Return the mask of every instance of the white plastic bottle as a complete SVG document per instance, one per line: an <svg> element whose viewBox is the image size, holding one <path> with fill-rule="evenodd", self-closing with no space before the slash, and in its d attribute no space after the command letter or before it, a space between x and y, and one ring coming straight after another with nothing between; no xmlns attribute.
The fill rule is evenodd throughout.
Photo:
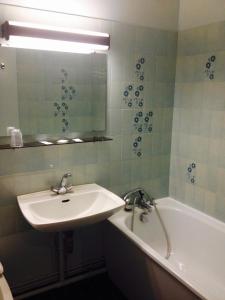
<svg viewBox="0 0 225 300"><path fill-rule="evenodd" d="M11 147L16 148L23 147L23 140L22 133L20 129L15 129L11 130L11 144L10 142Z"/></svg>

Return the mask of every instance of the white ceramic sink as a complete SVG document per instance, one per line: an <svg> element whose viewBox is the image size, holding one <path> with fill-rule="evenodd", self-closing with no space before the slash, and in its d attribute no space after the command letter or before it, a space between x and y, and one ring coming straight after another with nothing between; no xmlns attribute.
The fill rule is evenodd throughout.
<svg viewBox="0 0 225 300"><path fill-rule="evenodd" d="M49 190L47 191L40 192L23 195L17 197L18 203L23 215L30 224L36 229L44 231L58 231L69 230L79 226L92 224L106 219L119 210L124 206L124 202L122 199L106 189L96 184L85 184L87 185L74 186L72 192L62 195L57 195Z"/></svg>

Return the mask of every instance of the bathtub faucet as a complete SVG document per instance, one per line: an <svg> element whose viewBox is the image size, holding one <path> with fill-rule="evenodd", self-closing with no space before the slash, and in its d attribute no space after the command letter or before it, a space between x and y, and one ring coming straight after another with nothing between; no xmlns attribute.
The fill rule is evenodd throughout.
<svg viewBox="0 0 225 300"><path fill-rule="evenodd" d="M138 188L126 193L123 197L123 198L125 202L125 210L127 211L131 211L135 205L136 206L137 206L148 211L149 212L151 211L153 206L154 206L154 198L153 198L146 193L142 188Z"/></svg>
<svg viewBox="0 0 225 300"><path fill-rule="evenodd" d="M144 199L142 199L139 204L139 207L146 210L146 211L151 212L152 208L153 205L149 202Z"/></svg>

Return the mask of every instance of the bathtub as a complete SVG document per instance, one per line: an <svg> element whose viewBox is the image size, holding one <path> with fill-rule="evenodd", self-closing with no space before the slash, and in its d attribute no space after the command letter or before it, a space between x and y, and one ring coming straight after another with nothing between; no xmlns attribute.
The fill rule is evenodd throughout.
<svg viewBox="0 0 225 300"><path fill-rule="evenodd" d="M147 299L169 299L173 300L178 299L192 299L225 300L225 224L199 211L185 205L171 198L164 198L155 200L161 216L165 224L169 237L171 245L171 256L166 260L166 238L154 208L150 214L146 223L141 222L139 218L141 210L136 209L134 220L134 232L130 231L131 225L131 212L126 212L123 210L111 217L109 220L105 238L106 242L106 262L110 277L119 287L129 299L138 299L142 300Z"/></svg>

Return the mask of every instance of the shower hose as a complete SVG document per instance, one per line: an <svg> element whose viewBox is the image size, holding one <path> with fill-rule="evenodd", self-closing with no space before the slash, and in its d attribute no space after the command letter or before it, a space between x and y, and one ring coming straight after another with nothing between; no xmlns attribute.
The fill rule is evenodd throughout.
<svg viewBox="0 0 225 300"><path fill-rule="evenodd" d="M165 259L167 259L168 260L171 255L171 250L172 252L169 236L167 232L166 228L159 211L156 203L154 199L153 201L153 205L162 228L165 236L167 247L167 249ZM134 230L134 216L136 204L136 200L138 199L135 199L132 211L131 229L132 233Z"/></svg>

